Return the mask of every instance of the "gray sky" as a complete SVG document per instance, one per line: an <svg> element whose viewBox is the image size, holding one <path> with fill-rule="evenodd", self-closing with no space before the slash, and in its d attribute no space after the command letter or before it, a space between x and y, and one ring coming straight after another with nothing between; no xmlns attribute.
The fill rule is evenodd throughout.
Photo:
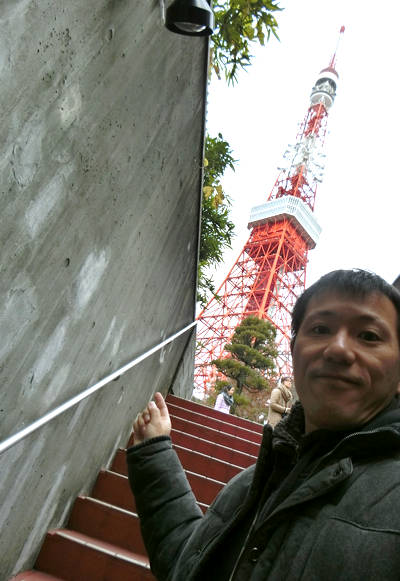
<svg viewBox="0 0 400 581"><path fill-rule="evenodd" d="M223 180L223 188L233 201L231 216L237 231L232 250L225 253L225 264L216 270L213 277L219 287L236 259L249 235L247 224L251 208L265 202L278 175L278 170L288 143L294 143L299 125L307 111L311 89L320 70L327 66L335 49L341 24L346 27L338 55L337 70L339 77L336 100L329 114L324 180L317 190L315 216L323 229L316 249L310 251L307 272L307 286L326 272L338 268L360 267L372 270L392 282L400 272L399 241L400 198L399 163L400 87L398 68L399 42L398 27L400 8L397 2L387 2L380 5L369 0L337 0L330 2L319 0L283 0L279 5L286 9L278 15L280 43L273 38L264 48L254 48L255 57L247 72L240 73L238 84L231 88L223 81L213 80L209 88L207 127L211 137L221 132L232 148L234 157L239 160L235 173L228 171Z"/></svg>

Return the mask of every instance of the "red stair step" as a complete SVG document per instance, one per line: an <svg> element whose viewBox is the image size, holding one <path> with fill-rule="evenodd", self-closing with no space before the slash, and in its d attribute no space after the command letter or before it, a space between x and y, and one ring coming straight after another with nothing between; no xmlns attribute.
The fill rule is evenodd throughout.
<svg viewBox="0 0 400 581"><path fill-rule="evenodd" d="M102 470L99 474L90 496L116 506L135 513L136 512L136 508L134 500L127 477L107 470Z"/></svg>
<svg viewBox="0 0 400 581"><path fill-rule="evenodd" d="M263 426L262 425L247 419L241 418L232 414L225 414L208 406L169 394L166 398L166 402L190 410L222 420L258 432L262 434L263 430Z"/></svg>
<svg viewBox="0 0 400 581"><path fill-rule="evenodd" d="M48 533L37 560L36 567L47 573L61 577L65 581L117 581L154 581L154 577L150 571L147 558L125 550L115 545L103 542L74 531L60 529Z"/></svg>
<svg viewBox="0 0 400 581"><path fill-rule="evenodd" d="M235 449L230 447L224 446L219 443L206 440L194 435L183 432L179 430L172 430L171 435L173 443L182 447L194 450L217 459L227 462L240 467L246 468L256 463L257 457L253 455Z"/></svg>
<svg viewBox="0 0 400 581"><path fill-rule="evenodd" d="M9 581L64 581L61 578L38 571L34 570L22 572L16 576L12 577Z"/></svg>
<svg viewBox="0 0 400 581"><path fill-rule="evenodd" d="M174 445L178 445L182 447L194 450L206 455L232 464L244 468L246 468L256 463L257 456L246 452L242 452L230 446L224 446L219 443L210 441L191 434L185 433L184 431L172 429L171 434L171 438ZM128 441L127 448L134 445L133 433Z"/></svg>
<svg viewBox="0 0 400 581"><path fill-rule="evenodd" d="M260 445L242 438L230 435L218 430L187 420L173 416L171 416L172 425L174 430L179 430L199 437L212 442L217 442L222 445L244 452L257 456Z"/></svg>
<svg viewBox="0 0 400 581"><path fill-rule="evenodd" d="M202 475L197 474L192 472L186 471L186 475L188 479L191 488L197 500L202 503L210 505L214 500L219 492L223 489L224 483Z"/></svg>
<svg viewBox="0 0 400 581"><path fill-rule="evenodd" d="M202 453L178 446L174 446L178 456L185 470L197 473L203 475L221 482L226 483L237 474L244 469L224 461L218 460Z"/></svg>
<svg viewBox="0 0 400 581"><path fill-rule="evenodd" d="M138 554L146 555L146 553L142 538L138 516L134 513L89 497L78 497L75 502L73 508L68 524L68 528L85 534L92 537L118 546Z"/></svg>
<svg viewBox="0 0 400 581"><path fill-rule="evenodd" d="M135 512L133 498L127 477L110 471L101 471L94 486L91 496L129 511ZM224 485L224 483L189 472L187 472L188 480L195 496L199 503L210 504Z"/></svg>
<svg viewBox="0 0 400 581"><path fill-rule="evenodd" d="M121 448L119 449L118 449L113 459L112 463L109 470L120 474L127 475L128 472L126 456L126 450Z"/></svg>
<svg viewBox="0 0 400 581"><path fill-rule="evenodd" d="M210 456L185 448L178 446L173 446L176 452L184 469L193 472L206 476L225 483L242 470L242 468L220 460L215 459ZM112 464L111 470L120 474L127 475L126 451L122 449L117 451Z"/></svg>
<svg viewBox="0 0 400 581"><path fill-rule="evenodd" d="M187 420L224 432L255 443L259 445L261 444L262 436L260 433L223 421L223 419L218 419L176 406L169 403L168 408L171 416ZM224 420L225 418L226 414L224 414Z"/></svg>

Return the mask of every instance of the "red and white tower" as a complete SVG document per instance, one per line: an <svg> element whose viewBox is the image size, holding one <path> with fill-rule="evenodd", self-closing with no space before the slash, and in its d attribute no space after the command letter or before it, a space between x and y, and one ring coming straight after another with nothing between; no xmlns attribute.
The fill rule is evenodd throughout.
<svg viewBox="0 0 400 581"><path fill-rule="evenodd" d="M317 186L322 177L323 159L322 149L326 135L328 112L335 98L338 75L335 69L337 48L328 66L320 72L311 93L309 106L298 133L295 145L289 147L284 156L284 164L266 203L252 209L248 226L251 231L250 236L234 265L212 299L198 317L195 369L195 387L206 390L216 377L216 371L210 363L213 359L230 356L223 348L243 318L252 315L269 320L277 327L278 365L280 372L291 373L290 342L291 311L296 300L305 288L308 251L316 246L320 232L320 228L313 214ZM339 38L344 31L342 26Z"/></svg>

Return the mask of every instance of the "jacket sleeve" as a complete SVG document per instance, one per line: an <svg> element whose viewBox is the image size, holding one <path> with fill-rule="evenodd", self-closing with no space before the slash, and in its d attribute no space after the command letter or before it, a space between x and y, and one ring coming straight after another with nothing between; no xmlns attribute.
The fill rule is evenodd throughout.
<svg viewBox="0 0 400 581"><path fill-rule="evenodd" d="M174 566L189 537L203 518L202 512L198 506L178 457L173 449L170 437L162 436L129 448L127 452L128 473L130 485L135 498L137 511L140 518L142 534L153 572L159 581L166 580L170 578Z"/></svg>
<svg viewBox="0 0 400 581"><path fill-rule="evenodd" d="M278 412L282 415L284 413L286 408L285 406L280 404L281 397L281 393L279 389L276 388L272 390L270 401L270 408L274 411Z"/></svg>

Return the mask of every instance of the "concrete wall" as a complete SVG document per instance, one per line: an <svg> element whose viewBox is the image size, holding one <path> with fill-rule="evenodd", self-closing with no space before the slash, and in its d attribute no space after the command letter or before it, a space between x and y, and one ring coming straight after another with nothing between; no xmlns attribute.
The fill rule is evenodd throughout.
<svg viewBox="0 0 400 581"><path fill-rule="evenodd" d="M193 321L194 311L207 51L207 40L170 34L161 24L159 0L68 0L7 0L2 3L0 45L0 126L2 153L0 161L1 199L0 226L1 246L0 441L4 439ZM187 334L0 456L0 579L31 566L47 529L64 522L77 493L88 493L100 468L108 464L117 446L126 444L132 420L156 389L188 395L191 391L193 341Z"/></svg>

